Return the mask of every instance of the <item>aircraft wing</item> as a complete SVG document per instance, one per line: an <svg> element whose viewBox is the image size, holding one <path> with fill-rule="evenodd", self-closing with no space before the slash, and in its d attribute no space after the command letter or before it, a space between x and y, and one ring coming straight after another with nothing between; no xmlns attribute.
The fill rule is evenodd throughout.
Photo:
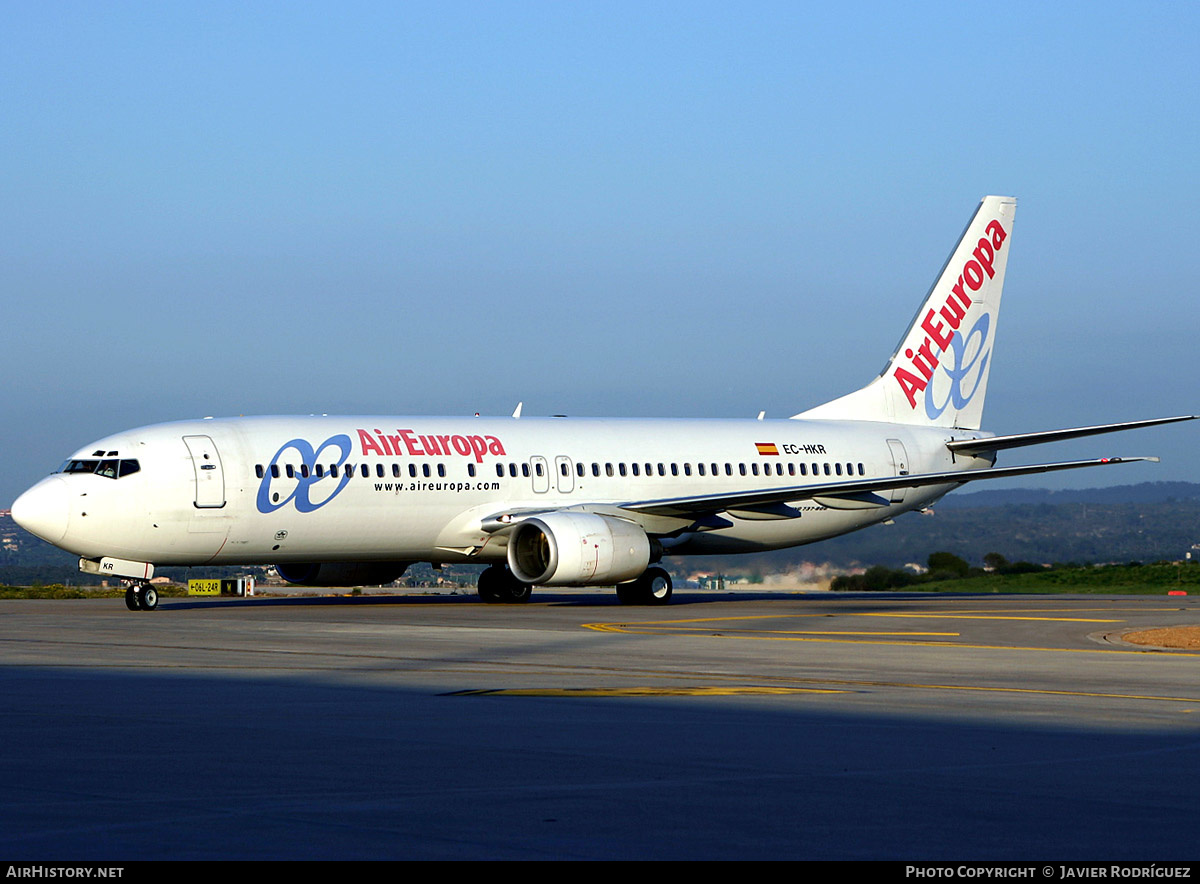
<svg viewBox="0 0 1200 884"><path fill-rule="evenodd" d="M1200 415L1183 415L1173 417L1073 428L972 439L954 440L947 443L947 448L956 453L976 454L980 453L1049 442L1059 441L1106 433L1146 427L1195 419Z"/></svg>
<svg viewBox="0 0 1200 884"><path fill-rule="evenodd" d="M691 517L728 511L758 512L765 518L786 518L799 512L788 513L786 503L819 498L836 499L861 506L885 506L890 501L876 493L895 489L947 484L960 485L970 481L1021 476L1088 467L1144 461L1159 462L1157 457L1099 458L1098 459L972 470L949 471L813 484L747 491L628 502L615 505L621 509L639 514L681 517Z"/></svg>

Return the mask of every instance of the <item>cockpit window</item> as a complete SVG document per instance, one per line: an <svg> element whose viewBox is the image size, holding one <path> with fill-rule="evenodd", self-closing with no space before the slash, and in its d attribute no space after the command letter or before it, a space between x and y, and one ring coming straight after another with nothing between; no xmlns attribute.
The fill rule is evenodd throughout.
<svg viewBox="0 0 1200 884"><path fill-rule="evenodd" d="M84 459L86 460L70 460L63 464L59 471L63 473L92 473L106 477L116 479L138 472L140 468L138 461L133 459L123 460L110 459L102 460Z"/></svg>

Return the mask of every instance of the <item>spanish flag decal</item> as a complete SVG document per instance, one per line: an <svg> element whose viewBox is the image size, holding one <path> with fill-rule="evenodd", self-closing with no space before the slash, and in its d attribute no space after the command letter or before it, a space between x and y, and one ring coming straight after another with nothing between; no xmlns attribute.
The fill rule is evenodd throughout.
<svg viewBox="0 0 1200 884"><path fill-rule="evenodd" d="M756 443L757 453L760 455L779 455L779 451L775 443Z"/></svg>

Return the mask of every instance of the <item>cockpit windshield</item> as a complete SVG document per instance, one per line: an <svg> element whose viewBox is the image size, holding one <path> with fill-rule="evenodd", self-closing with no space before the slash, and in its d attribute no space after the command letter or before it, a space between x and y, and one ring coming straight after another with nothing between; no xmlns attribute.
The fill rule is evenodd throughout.
<svg viewBox="0 0 1200 884"><path fill-rule="evenodd" d="M116 479L138 472L140 468L138 461L133 459L122 460L118 459L79 459L81 460L67 460L56 472L63 473L92 473L106 477Z"/></svg>

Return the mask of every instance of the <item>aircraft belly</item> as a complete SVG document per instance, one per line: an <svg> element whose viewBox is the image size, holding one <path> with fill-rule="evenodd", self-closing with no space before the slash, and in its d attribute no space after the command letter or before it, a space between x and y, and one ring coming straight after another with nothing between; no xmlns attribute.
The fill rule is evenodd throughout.
<svg viewBox="0 0 1200 884"><path fill-rule="evenodd" d="M264 561L341 561L428 560L430 550L436 545L448 515L442 507L374 505L369 507L339 508L301 514L289 508L266 514L255 513L248 521L249 546L262 551L259 558Z"/></svg>

